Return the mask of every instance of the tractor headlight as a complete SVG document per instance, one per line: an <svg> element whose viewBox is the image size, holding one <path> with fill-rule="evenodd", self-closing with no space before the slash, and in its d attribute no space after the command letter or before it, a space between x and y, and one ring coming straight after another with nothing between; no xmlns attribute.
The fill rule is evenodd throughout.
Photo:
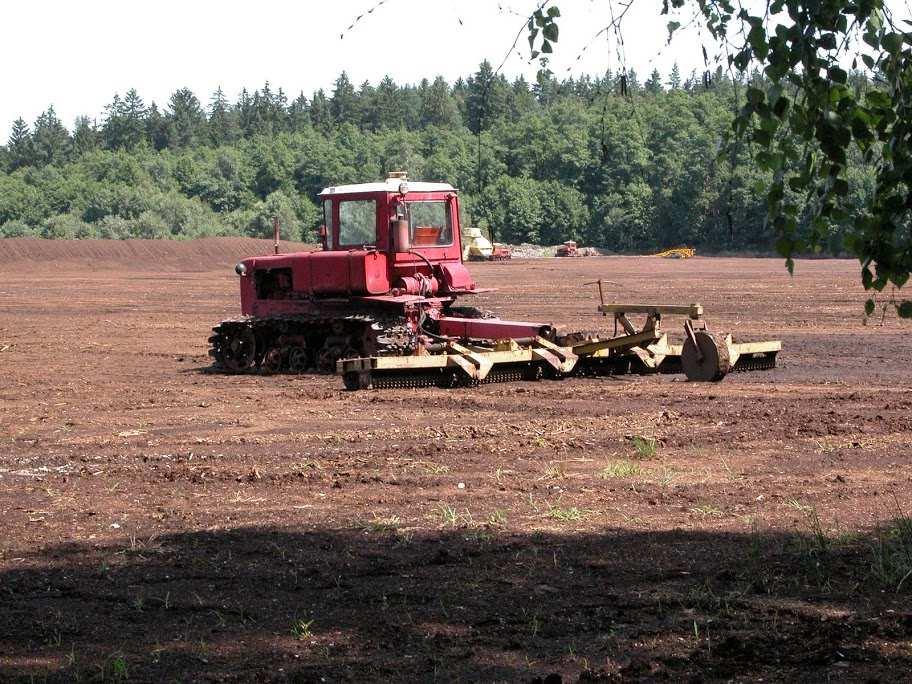
<svg viewBox="0 0 912 684"><path fill-rule="evenodd" d="M240 262L236 264L234 269L238 276L245 276L247 273L247 268L244 263Z"/></svg>

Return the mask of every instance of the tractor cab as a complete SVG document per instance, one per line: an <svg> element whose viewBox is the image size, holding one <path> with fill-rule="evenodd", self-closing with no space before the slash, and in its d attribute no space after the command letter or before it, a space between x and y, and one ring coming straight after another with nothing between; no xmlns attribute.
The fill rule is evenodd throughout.
<svg viewBox="0 0 912 684"><path fill-rule="evenodd" d="M406 262L420 257L414 254L406 257L412 251L421 251L429 259L460 259L459 212L456 190L447 183L409 182L403 172L392 175L383 182L328 187L319 194L323 204L324 224L320 231L324 251L345 251L353 249L375 249L391 254L399 253Z"/></svg>
<svg viewBox="0 0 912 684"><path fill-rule="evenodd" d="M410 182L404 173L396 173L381 182L326 187L319 195L322 202L324 223L320 230L321 250L246 259L237 266L241 276L242 312L258 316L299 311L304 300L332 298L354 298L403 303L401 298L445 298L452 301L458 295L478 292L476 285L462 262L458 197L456 189L447 183Z"/></svg>

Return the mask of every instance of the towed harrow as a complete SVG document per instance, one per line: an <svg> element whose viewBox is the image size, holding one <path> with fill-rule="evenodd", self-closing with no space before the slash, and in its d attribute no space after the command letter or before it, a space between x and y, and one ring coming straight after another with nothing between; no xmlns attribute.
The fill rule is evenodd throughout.
<svg viewBox="0 0 912 684"><path fill-rule="evenodd" d="M691 381L719 381L730 372L774 369L781 341L735 343L730 335L709 331L701 305L607 304L602 301L597 310L605 316L614 316L615 330L623 333L604 337L578 334L558 335L552 340L539 336L522 339L486 340L446 340L418 347L414 354L406 356L377 356L342 359L337 362L337 371L348 390L396 388L469 386L494 382L587 376L666 373L682 373ZM671 315L685 315L683 344L672 344L661 325L662 317ZM634 314L645 314L645 321L638 327L628 317Z"/></svg>

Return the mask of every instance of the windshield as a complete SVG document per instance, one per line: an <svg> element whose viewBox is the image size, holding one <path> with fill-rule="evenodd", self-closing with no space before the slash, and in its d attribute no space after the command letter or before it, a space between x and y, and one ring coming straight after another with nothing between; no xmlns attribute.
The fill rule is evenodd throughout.
<svg viewBox="0 0 912 684"><path fill-rule="evenodd" d="M348 200L339 202L339 231L338 246L371 246L376 244L376 204L374 200Z"/></svg>
<svg viewBox="0 0 912 684"><path fill-rule="evenodd" d="M420 201L407 203L411 244L416 247L439 246L451 245L452 241L452 230L448 206L445 201Z"/></svg>

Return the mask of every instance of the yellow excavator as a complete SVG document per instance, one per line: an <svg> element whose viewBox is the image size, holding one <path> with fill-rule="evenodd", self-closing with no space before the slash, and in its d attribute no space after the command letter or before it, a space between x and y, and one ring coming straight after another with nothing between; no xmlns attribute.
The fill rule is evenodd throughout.
<svg viewBox="0 0 912 684"><path fill-rule="evenodd" d="M493 243L488 237L483 234L481 229L477 227L468 227L463 230L463 261L501 261L511 259L511 251L508 246L498 243Z"/></svg>

